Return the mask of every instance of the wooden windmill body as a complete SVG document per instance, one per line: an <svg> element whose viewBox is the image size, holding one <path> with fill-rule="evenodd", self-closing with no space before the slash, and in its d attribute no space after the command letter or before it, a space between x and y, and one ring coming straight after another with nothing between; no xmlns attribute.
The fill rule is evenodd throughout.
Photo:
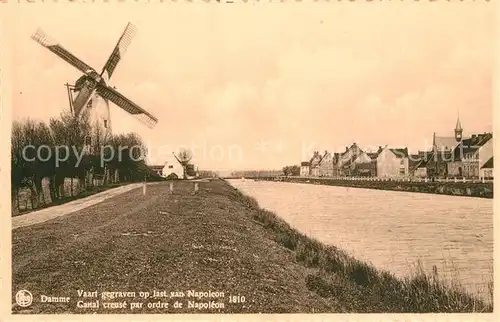
<svg viewBox="0 0 500 322"><path fill-rule="evenodd" d="M106 145L112 137L112 126L110 109L110 105L108 100L101 97L98 93L94 93L80 113L77 115L74 110L73 103L79 92L78 87L70 84L66 84L71 113L75 117L81 117L85 114L92 127L91 134L85 144L89 147L85 150L91 154L95 154L99 153L98 147Z"/></svg>

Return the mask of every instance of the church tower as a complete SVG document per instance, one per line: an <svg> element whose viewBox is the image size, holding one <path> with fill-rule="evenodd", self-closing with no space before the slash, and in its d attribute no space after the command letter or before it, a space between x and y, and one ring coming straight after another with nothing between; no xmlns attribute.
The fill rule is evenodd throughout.
<svg viewBox="0 0 500 322"><path fill-rule="evenodd" d="M461 142L462 140L462 135L463 131L458 115L457 120L456 127L454 131L455 131L455 138L457 142Z"/></svg>

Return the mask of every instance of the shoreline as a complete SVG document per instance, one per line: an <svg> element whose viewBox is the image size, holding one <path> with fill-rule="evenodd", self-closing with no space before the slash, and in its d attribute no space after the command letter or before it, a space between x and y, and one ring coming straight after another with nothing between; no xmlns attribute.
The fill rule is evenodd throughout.
<svg viewBox="0 0 500 322"><path fill-rule="evenodd" d="M314 184L334 186L380 190L419 193L435 194L442 195L472 197L488 199L493 199L493 182L479 182L475 183L469 182L430 182L404 181L348 180L335 179L331 178L297 177L279 177L279 180L274 177L252 177L247 179L258 181L286 182L291 183ZM233 178L237 180L242 178Z"/></svg>

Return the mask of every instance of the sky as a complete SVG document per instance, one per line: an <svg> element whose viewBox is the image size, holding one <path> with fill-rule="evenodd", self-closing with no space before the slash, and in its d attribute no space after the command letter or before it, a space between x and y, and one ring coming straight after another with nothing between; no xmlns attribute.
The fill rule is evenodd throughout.
<svg viewBox="0 0 500 322"><path fill-rule="evenodd" d="M433 134L452 137L458 113L466 135L493 131L493 95L494 9L489 3L376 3L372 2L315 4L238 4L232 5L175 3L155 4L95 4L19 5L6 17L9 27L6 42L11 50L13 86L13 119L32 118L46 120L69 108L64 83L73 82L81 76L80 72L29 38L38 26L99 73L129 20L137 27L137 33L110 81L120 92L159 119L155 128L149 129L112 104L111 115L114 133L136 132L144 139L149 149L148 163L163 164L165 156L183 147L191 149L195 156L193 160L200 169L228 170L233 169L276 169L308 160L314 150L341 152L354 142L367 150L375 150L378 146L407 147L412 151L428 148Z"/></svg>

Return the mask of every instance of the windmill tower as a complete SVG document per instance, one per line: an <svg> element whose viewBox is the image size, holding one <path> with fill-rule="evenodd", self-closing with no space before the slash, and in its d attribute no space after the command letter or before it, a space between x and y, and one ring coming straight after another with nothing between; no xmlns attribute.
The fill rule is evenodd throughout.
<svg viewBox="0 0 500 322"><path fill-rule="evenodd" d="M130 43L136 32L134 25L128 23L122 35L119 39L112 52L100 73L88 65L65 49L56 41L48 36L39 28L32 36L32 39L48 49L84 74L72 85L66 84L67 87L71 110L74 116L78 118L87 113L92 126L92 135L86 144L94 146L104 144L110 138L112 133L111 128L110 101L130 114L142 122L150 128L154 127L159 120L148 112L140 107L117 91L113 86L107 85L117 65L125 53Z"/></svg>
<svg viewBox="0 0 500 322"><path fill-rule="evenodd" d="M66 84L71 112L74 117L80 117L86 115L92 127L92 133L87 139L86 145L90 147L95 146L105 145L112 136L111 118L109 101L100 97L98 93L95 93L89 100L79 114L76 114L73 105L74 100L82 89L81 84L78 83L84 78L80 78L75 85ZM99 151L93 151L89 149L88 151L98 153Z"/></svg>

